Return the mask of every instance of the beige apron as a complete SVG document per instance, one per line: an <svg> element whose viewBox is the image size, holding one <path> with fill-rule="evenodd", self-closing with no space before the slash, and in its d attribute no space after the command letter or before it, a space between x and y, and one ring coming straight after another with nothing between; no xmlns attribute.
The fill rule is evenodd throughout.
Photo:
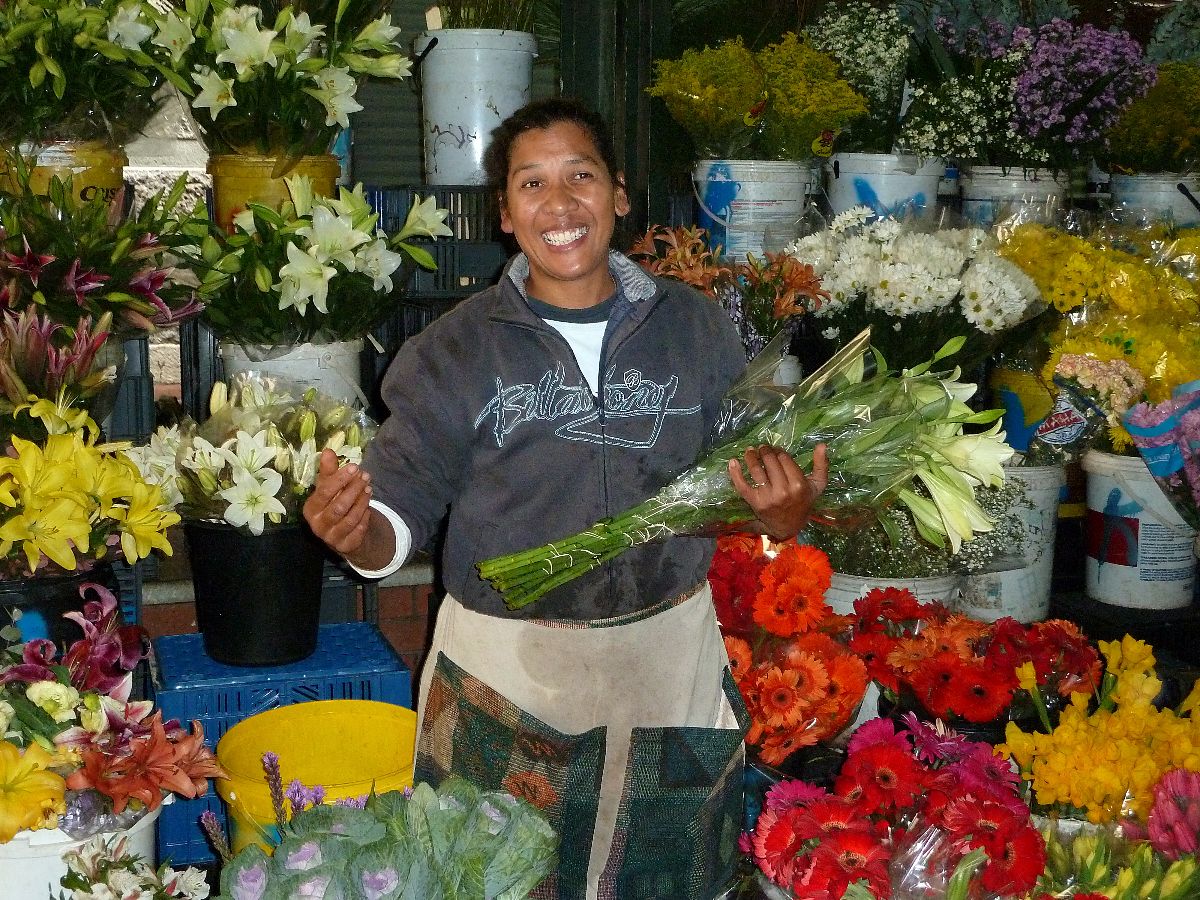
<svg viewBox="0 0 1200 900"><path fill-rule="evenodd" d="M695 592L635 616L589 622L504 619L472 612L448 596L439 611L431 650L419 684L417 778L436 782L454 772L488 787L506 789L539 805L562 835L559 870L532 896L569 898L714 897L731 876L741 815L744 709L729 672L707 582Z"/></svg>

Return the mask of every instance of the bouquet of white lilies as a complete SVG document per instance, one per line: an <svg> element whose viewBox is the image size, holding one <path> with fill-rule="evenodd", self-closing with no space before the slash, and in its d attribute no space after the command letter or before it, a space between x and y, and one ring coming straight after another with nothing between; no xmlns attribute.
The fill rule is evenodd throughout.
<svg viewBox="0 0 1200 900"><path fill-rule="evenodd" d="M309 177L286 177L290 198L277 209L254 202L235 217L232 235L213 223L187 223L173 240L173 249L202 275L198 293L207 305L203 317L218 336L236 343L271 346L359 339L388 317L415 265L436 268L432 254L413 239L429 239L452 234L444 222L449 212L436 206L435 197L415 198L401 230L389 236L378 227L378 216L365 199L362 185L340 189L338 198L315 197Z"/></svg>
<svg viewBox="0 0 1200 900"><path fill-rule="evenodd" d="M646 502L573 536L545 546L481 562L478 570L503 596L509 608L518 608L636 545L678 534L708 532L715 526L736 526L752 520L754 515L728 478L728 460L741 458L748 447L769 444L787 450L802 468L810 471L814 447L821 442L828 446L829 485L814 505L814 517L825 522L862 521L895 501L910 509L920 536L938 546L949 545L953 552L995 524L975 499L976 486L1003 484L1003 463L1013 455L999 426L1000 409L974 413L965 403L976 387L957 381L958 371L936 374L930 366L962 347L962 337L950 341L926 364L897 373L884 371L868 378L869 330L840 350L828 363L795 388L769 388L771 345L752 363L743 379L729 391L730 410L741 409L723 442ZM967 434L963 426L994 424L986 432Z"/></svg>
<svg viewBox="0 0 1200 900"><path fill-rule="evenodd" d="M258 536L269 524L298 523L303 503L315 485L320 453L325 447L334 450L342 463L361 461L363 449L377 428L365 415L310 388L302 392L277 379L249 372L236 376L228 387L222 382L214 386L210 402L210 416L201 426L187 418L179 426L159 427L147 445L124 451L149 483L160 485L169 506L176 507L184 518L226 522Z"/></svg>
<svg viewBox="0 0 1200 900"><path fill-rule="evenodd" d="M976 227L931 229L889 218L874 219L871 210L860 205L833 218L830 227L794 241L785 251L801 262L812 266L829 298L816 309L814 324L833 348L866 327L872 327L872 342L892 366L905 368L922 362L954 335L967 338L955 361L968 373L988 356L1000 337L1046 308L1036 284L1016 265L997 253L997 241L987 232Z"/></svg>

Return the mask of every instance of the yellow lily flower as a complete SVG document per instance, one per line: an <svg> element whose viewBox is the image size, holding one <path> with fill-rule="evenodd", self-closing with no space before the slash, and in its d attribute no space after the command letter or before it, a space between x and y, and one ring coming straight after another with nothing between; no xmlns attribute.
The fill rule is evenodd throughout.
<svg viewBox="0 0 1200 900"><path fill-rule="evenodd" d="M57 813L62 811L65 783L63 778L48 768L53 762L51 755L35 743L23 751L9 741L0 741L0 844L10 841L18 831L56 823Z"/></svg>
<svg viewBox="0 0 1200 900"><path fill-rule="evenodd" d="M140 483L134 485L129 493L128 508L113 510L114 515L121 523L121 547L126 558L130 563L147 556L153 548L158 548L168 555L172 555L172 547L165 534L166 528L179 522L181 518L177 513L163 510L163 491L156 485Z"/></svg>
<svg viewBox="0 0 1200 900"><path fill-rule="evenodd" d="M48 504L12 517L0 526L0 538L9 548L14 543L20 542L29 564L29 570L34 571L42 553L62 568L72 572L76 567L75 551L86 552L89 546L90 530L86 509L82 509L73 499L60 498Z"/></svg>

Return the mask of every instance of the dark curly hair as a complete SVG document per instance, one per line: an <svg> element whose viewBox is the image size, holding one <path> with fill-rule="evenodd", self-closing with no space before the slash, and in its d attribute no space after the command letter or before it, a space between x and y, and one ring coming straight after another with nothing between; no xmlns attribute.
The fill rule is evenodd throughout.
<svg viewBox="0 0 1200 900"><path fill-rule="evenodd" d="M528 131L548 128L563 122L576 124L589 134L614 184L618 181L619 167L612 137L607 124L601 116L580 100L569 97L553 97L532 102L520 108L491 132L491 140L484 154L483 162L488 185L502 193L506 186L513 145L518 137Z"/></svg>

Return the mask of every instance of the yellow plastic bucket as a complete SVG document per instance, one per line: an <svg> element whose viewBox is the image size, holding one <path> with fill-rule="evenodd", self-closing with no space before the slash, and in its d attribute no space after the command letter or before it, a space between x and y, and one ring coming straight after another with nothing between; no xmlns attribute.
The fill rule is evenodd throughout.
<svg viewBox="0 0 1200 900"><path fill-rule="evenodd" d="M262 755L269 751L278 754L284 789L296 778L307 787L323 786L327 801L402 789L412 784L416 726L415 711L396 705L372 700L331 700L304 702L256 714L233 726L217 744L217 758L230 777L216 781L218 793L228 807L231 846L235 853L254 842L273 850L275 816L262 765Z"/></svg>
<svg viewBox="0 0 1200 900"><path fill-rule="evenodd" d="M124 167L129 163L126 154L120 149L99 141L56 141L34 147L23 146L19 151L30 168L30 186L35 194L48 197L51 178L55 176L64 181L71 179L73 192L77 199L88 202L98 198L110 203L115 200L124 184ZM8 191L16 190L16 179L4 160L0 159L0 180Z"/></svg>
<svg viewBox="0 0 1200 900"><path fill-rule="evenodd" d="M274 177L273 173L279 160L275 156L231 155L211 156L206 169L212 179L214 221L227 230L231 230L234 216L245 209L248 202L256 202L275 208L290 198L284 177L306 174L312 181L314 194L318 196L333 196L341 169L337 157L331 154L300 157L295 166L280 177Z"/></svg>

